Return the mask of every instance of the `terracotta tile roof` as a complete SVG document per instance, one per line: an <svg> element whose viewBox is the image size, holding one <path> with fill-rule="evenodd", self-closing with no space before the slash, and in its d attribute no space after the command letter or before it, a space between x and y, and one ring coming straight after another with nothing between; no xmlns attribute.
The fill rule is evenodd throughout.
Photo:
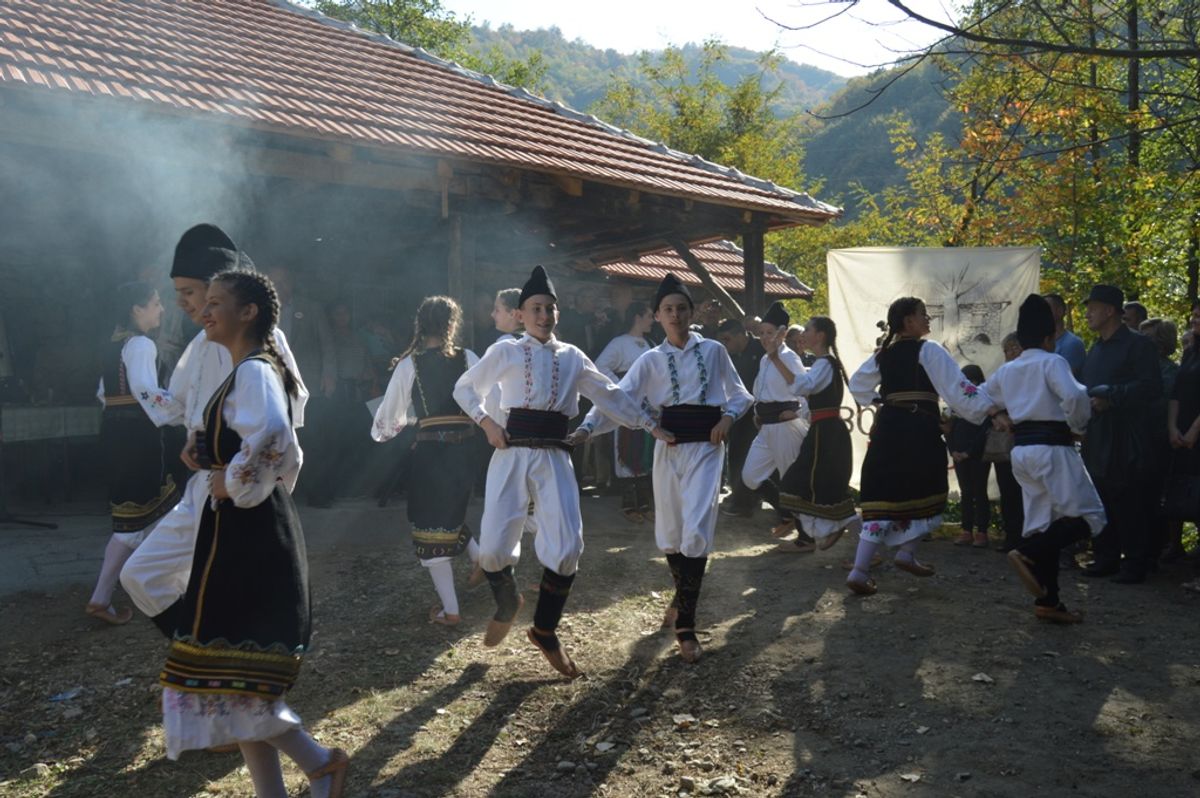
<svg viewBox="0 0 1200 798"><path fill-rule="evenodd" d="M690 287L699 287L702 283L673 249L666 249L644 255L634 261L620 261L601 265L598 269L610 276L659 283L668 271L675 272L681 281ZM731 241L717 241L690 246L691 251L708 270L717 284L732 294L744 293L744 263L743 250ZM773 263L765 262L764 292L766 296L778 298L813 298L812 289Z"/></svg>
<svg viewBox="0 0 1200 798"><path fill-rule="evenodd" d="M223 115L233 122L286 132L564 175L651 192L769 213L786 220L822 222L841 212L813 198L641 139L592 118L435 58L429 54L277 0L128 0L124 3L99 0L0 0L0 86L64 92L157 105L176 112Z"/></svg>

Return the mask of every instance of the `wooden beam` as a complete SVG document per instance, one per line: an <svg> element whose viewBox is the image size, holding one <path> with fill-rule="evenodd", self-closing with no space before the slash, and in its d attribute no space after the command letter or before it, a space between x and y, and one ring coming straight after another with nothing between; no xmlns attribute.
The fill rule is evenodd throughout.
<svg viewBox="0 0 1200 798"><path fill-rule="evenodd" d="M747 307L747 314L751 316L760 316L765 310L765 270L764 233L761 227L751 227L743 233L744 275L744 297Z"/></svg>
<svg viewBox="0 0 1200 798"><path fill-rule="evenodd" d="M700 279L702 284L720 303L732 316L739 318L746 318L747 314L731 295L718 285L707 269L691 251L686 241L676 238L669 243L685 262L690 270Z"/></svg>
<svg viewBox="0 0 1200 798"><path fill-rule="evenodd" d="M583 196L583 180L580 178L562 175L553 175L553 181L567 196L578 197Z"/></svg>

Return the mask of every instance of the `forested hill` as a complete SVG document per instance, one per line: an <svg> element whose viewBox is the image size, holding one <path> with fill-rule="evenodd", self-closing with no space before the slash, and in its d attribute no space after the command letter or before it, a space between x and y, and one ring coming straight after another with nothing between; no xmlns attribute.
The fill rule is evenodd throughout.
<svg viewBox="0 0 1200 798"><path fill-rule="evenodd" d="M522 32L507 24L499 27L477 26L472 29L472 50L482 56L494 48L509 59L525 60L536 50L547 65L542 92L549 98L585 112L602 96L614 77L637 80L640 57L597 48L579 40L567 41L557 27ZM779 65L778 76L784 83L776 111L782 116L800 113L826 102L846 83L846 78L815 67L785 60ZM729 85L746 75L758 72L761 53L730 46L727 51L728 59L717 67L717 75ZM693 43L681 47L686 59L699 61L702 45Z"/></svg>

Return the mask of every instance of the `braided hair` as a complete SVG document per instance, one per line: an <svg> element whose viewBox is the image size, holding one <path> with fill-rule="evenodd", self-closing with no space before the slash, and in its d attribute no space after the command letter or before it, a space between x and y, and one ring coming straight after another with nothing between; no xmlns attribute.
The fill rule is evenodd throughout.
<svg viewBox="0 0 1200 798"><path fill-rule="evenodd" d="M906 296L894 300L889 307L887 317L887 333L876 356L877 359L902 332L904 327L904 322L907 317L916 313L918 309L924 305L924 301L919 297Z"/></svg>
<svg viewBox="0 0 1200 798"><path fill-rule="evenodd" d="M412 338L409 345L396 361L410 356L420 351L425 339L433 337L440 338L442 342L440 349L442 355L448 358L453 356L456 351L455 345L462 323L462 312L458 303L450 297L442 295L435 295L424 299L418 308L414 318Z"/></svg>
<svg viewBox="0 0 1200 798"><path fill-rule="evenodd" d="M268 276L256 271L239 270L223 270L212 277L211 282L219 282L228 289L240 305L256 305L258 309L252 334L274 361L281 375L286 393L293 398L298 395L298 380L286 363L277 347L274 335L281 313L281 305L274 284Z"/></svg>
<svg viewBox="0 0 1200 798"><path fill-rule="evenodd" d="M832 319L826 316L813 316L809 322L808 328L824 335L826 342L829 347L835 367L843 382L848 386L848 378L836 345L837 330L836 325Z"/></svg>

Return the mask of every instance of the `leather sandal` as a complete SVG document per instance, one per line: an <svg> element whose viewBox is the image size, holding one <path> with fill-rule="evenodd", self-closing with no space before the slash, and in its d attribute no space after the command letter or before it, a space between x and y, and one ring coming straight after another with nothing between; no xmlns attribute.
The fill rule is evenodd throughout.
<svg viewBox="0 0 1200 798"><path fill-rule="evenodd" d="M511 628L515 619L516 615L514 613L514 619L506 622L493 619L489 621L484 637L483 644L487 647L494 647L504 640ZM518 593L518 600L517 613L519 613L525 602L523 596Z"/></svg>
<svg viewBox="0 0 1200 798"><path fill-rule="evenodd" d="M461 616L456 614L448 614L444 612L444 608L440 605L435 605L431 607L429 614L429 623L438 624L451 627L459 624L461 620Z"/></svg>
<svg viewBox="0 0 1200 798"><path fill-rule="evenodd" d="M915 558L911 560L906 560L896 559L893 561L896 568L907 572L915 576L922 577L932 577L936 572L934 566L920 563Z"/></svg>
<svg viewBox="0 0 1200 798"><path fill-rule="evenodd" d="M85 613L90 616L104 621L113 625L123 625L129 622L133 616L133 612L130 607L118 612L110 605L102 605L89 602L85 607Z"/></svg>
<svg viewBox="0 0 1200 798"><path fill-rule="evenodd" d="M1047 592L1031 571L1030 567L1034 561L1015 549L1007 553L1007 560L1027 590L1036 598L1044 598Z"/></svg>
<svg viewBox="0 0 1200 798"><path fill-rule="evenodd" d="M838 542L846 532L845 527L817 541L817 547L819 551L824 551L830 548Z"/></svg>
<svg viewBox="0 0 1200 798"><path fill-rule="evenodd" d="M539 634L533 626L527 629L527 637L534 646L539 650L554 669L569 679L576 679L583 675L560 643L557 651L546 648L542 639L543 635ZM556 634L552 632L547 634L557 639Z"/></svg>
<svg viewBox="0 0 1200 798"><path fill-rule="evenodd" d="M963 530L953 542L953 545L958 546L967 546L972 544L973 540L972 533Z"/></svg>
<svg viewBox="0 0 1200 798"><path fill-rule="evenodd" d="M785 523L782 523L772 527L771 533L774 538L784 538L795 529L795 520L790 520Z"/></svg>
<svg viewBox="0 0 1200 798"><path fill-rule="evenodd" d="M875 580L869 577L864 581L848 579L846 582L846 586L857 595L866 596L874 595L877 591L877 586Z"/></svg>
<svg viewBox="0 0 1200 798"><path fill-rule="evenodd" d="M622 510L622 514L626 521L633 523L644 523L645 518L641 512L632 508L627 508Z"/></svg>
<svg viewBox="0 0 1200 798"><path fill-rule="evenodd" d="M310 784L328 776L330 780L329 798L342 798L344 791L349 762L349 756L345 750L333 747L330 751L330 760L323 766L306 774Z"/></svg>

